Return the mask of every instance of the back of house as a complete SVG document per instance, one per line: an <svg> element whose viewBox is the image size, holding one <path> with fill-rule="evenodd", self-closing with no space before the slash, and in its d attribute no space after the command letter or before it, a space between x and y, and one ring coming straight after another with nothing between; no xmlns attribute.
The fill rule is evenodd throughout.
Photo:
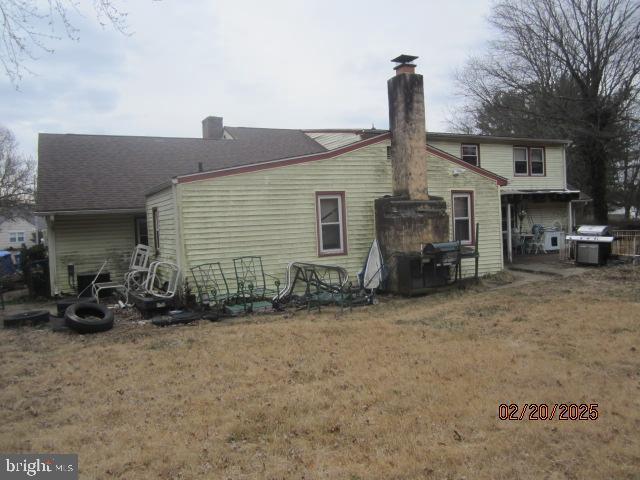
<svg viewBox="0 0 640 480"><path fill-rule="evenodd" d="M178 264L187 279L193 267L219 261L233 289L235 276L233 259L244 256L261 256L265 271L284 281L287 264L294 261L344 266L355 282L376 233L375 200L388 196L418 201L410 195L441 201L444 219L440 239L420 237L415 241L452 240L478 250L480 275L500 272L511 251L507 232L529 230L538 223L565 232L572 228L571 202L579 193L566 188L565 142L561 140L508 138L425 132L422 78L406 62L396 69L396 77L417 88L408 94L416 106L407 115L392 111L404 103L390 100L391 116L404 118L407 123L392 122L391 131L372 129L325 129L309 130L227 127L219 116L203 119L203 138L180 138L59 134L40 134L37 212L46 219L52 293L71 293L91 279L103 264L112 281L122 280L135 244L150 244L155 257ZM474 274L473 261L463 261L463 276ZM413 183L412 195L402 190L406 182ZM424 177L416 177L412 172L424 170Z"/></svg>

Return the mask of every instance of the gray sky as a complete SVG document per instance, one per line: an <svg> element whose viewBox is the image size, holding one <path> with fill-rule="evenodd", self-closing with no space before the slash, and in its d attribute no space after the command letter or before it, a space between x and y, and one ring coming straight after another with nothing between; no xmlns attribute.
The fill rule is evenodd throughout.
<svg viewBox="0 0 640 480"><path fill-rule="evenodd" d="M36 156L38 132L200 137L202 119L209 115L223 116L225 125L299 128L388 127L386 81L393 73L390 59L401 53L418 55L418 72L424 74L428 130L447 130L447 115L459 100L452 78L454 69L461 67L468 55L480 52L491 34L485 18L489 12L490 0L356 1L270 1L140 0L127 4L132 35L126 37L108 28L101 28L90 13L73 19L80 30L80 42L68 40L52 41L55 54L39 53L39 61L28 63L36 75L26 76L17 92L5 76L0 76L0 122L15 132L23 152Z"/></svg>

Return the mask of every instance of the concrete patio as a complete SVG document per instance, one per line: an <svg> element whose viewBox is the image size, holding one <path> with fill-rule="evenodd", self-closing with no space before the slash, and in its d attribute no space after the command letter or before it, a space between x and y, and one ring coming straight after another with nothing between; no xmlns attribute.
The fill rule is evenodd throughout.
<svg viewBox="0 0 640 480"><path fill-rule="evenodd" d="M505 260L505 266L508 270L565 277L577 275L587 272L597 267L581 266L576 266L573 260L567 260L561 259L559 253L548 253L544 254L536 254L514 255L512 264Z"/></svg>

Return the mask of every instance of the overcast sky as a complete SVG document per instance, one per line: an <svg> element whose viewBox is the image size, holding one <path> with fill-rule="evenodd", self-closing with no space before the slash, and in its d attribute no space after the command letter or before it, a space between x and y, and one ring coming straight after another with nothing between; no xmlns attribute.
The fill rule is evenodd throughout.
<svg viewBox="0 0 640 480"><path fill-rule="evenodd" d="M131 35L124 36L108 28L101 28L90 14L72 19L80 29L80 41L63 40L51 42L55 54L39 53L39 60L28 64L36 73L25 77L18 92L3 74L0 78L0 123L14 131L23 152L36 156L38 132L201 137L201 120L208 115L223 116L225 125L293 128L388 127L386 81L393 73L390 59L401 53L417 55L418 70L425 78L428 130L447 130L447 115L459 100L452 79L454 70L462 66L469 55L480 51L491 34L486 21L490 4L489 0L365 1L291 1L139 0L127 3Z"/></svg>

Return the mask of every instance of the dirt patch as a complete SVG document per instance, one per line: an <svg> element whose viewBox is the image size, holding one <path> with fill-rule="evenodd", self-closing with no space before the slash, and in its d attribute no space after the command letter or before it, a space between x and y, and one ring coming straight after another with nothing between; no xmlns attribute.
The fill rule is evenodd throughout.
<svg viewBox="0 0 640 480"><path fill-rule="evenodd" d="M83 336L30 329L0 332L0 353L4 363L0 379L0 450L12 452L78 452L82 478L160 479L215 478L252 479L272 478L381 479L447 478L487 479L636 478L640 465L640 325L638 318L639 267L600 269L572 279L545 279L516 288L488 289L476 287L414 299L383 298L380 304L349 311L297 312L216 323L202 321L192 326L158 328L134 319L121 319L110 332ZM499 421L499 403L598 403L600 416L597 421Z"/></svg>

